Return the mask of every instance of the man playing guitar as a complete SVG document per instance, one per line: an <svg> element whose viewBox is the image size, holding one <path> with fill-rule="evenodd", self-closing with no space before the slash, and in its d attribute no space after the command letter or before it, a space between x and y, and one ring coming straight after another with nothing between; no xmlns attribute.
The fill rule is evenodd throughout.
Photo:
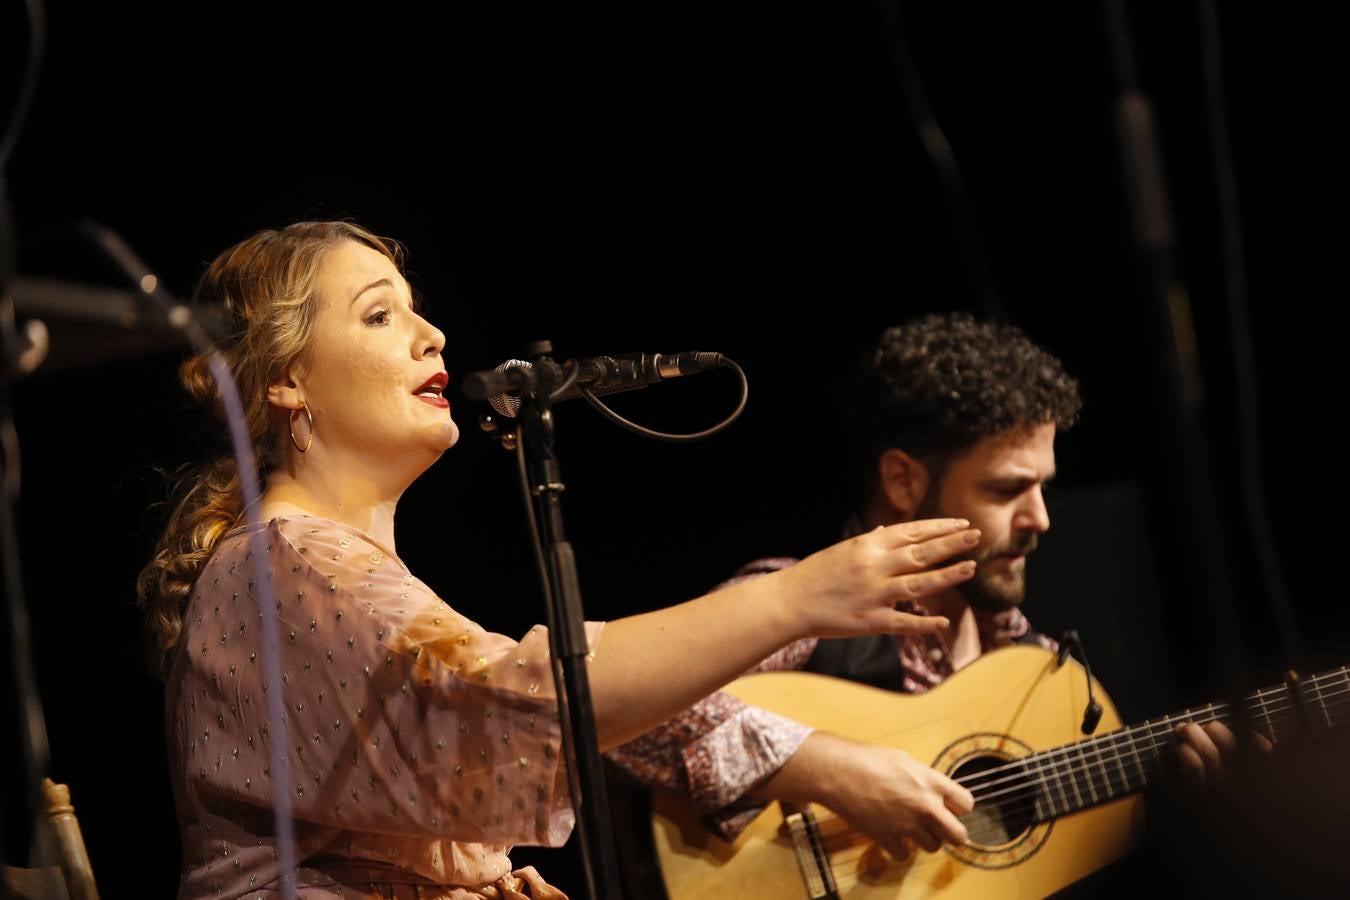
<svg viewBox="0 0 1350 900"><path fill-rule="evenodd" d="M1054 439L1076 421L1081 405L1076 381L1065 373L1060 362L1012 326L979 322L966 315L934 315L888 329L858 368L847 396L847 435L853 448L860 502L848 528L857 534L885 524L942 516L966 518L982 535L968 556L979 564L973 580L911 606L913 611L945 616L951 624L945 633L915 638L813 639L790 645L762 663L755 671L805 669L908 693L926 692L988 652L1024 642L1052 649L1056 642L1033 631L1021 611L1028 558L1051 525L1042 493L1055 474ZM968 833L957 817L969 808L969 799L932 780L933 772L896 748L858 743L817 731L719 692L663 726L607 754L612 764L642 784L670 789L687 798L714 831L729 841L771 801L822 804L897 858L910 853L909 839L929 851L964 842ZM1230 730L1213 721L1200 726L1188 723L1178 727L1180 765L1202 782L1220 771L1221 756L1237 744ZM743 568L737 579L783 568L793 559L760 560ZM917 821L896 818L924 790L933 798Z"/></svg>

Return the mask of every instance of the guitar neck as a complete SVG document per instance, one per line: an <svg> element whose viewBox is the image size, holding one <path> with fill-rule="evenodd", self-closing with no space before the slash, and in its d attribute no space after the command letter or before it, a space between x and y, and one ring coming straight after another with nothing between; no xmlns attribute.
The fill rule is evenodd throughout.
<svg viewBox="0 0 1350 900"><path fill-rule="evenodd" d="M1201 724L1215 719L1229 726L1253 729L1277 745L1305 735L1320 733L1338 727L1350 719L1350 666L1258 691L1244 699L1241 720L1228 703L1212 703L1018 759L960 780L975 796L977 809L996 807L1000 814L1034 822L1045 821L1137 792L1155 780L1175 759L1177 725L1188 721Z"/></svg>

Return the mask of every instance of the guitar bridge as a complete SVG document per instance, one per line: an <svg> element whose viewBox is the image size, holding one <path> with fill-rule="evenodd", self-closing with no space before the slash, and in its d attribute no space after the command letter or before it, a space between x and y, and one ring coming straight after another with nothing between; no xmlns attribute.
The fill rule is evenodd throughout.
<svg viewBox="0 0 1350 900"><path fill-rule="evenodd" d="M815 817L809 808L785 816L785 825L791 838L795 854L810 900L838 900L838 892L834 877Z"/></svg>

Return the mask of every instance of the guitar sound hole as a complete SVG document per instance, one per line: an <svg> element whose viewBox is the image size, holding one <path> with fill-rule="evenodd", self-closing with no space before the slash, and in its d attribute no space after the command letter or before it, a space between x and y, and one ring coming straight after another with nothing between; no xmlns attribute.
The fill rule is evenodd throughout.
<svg viewBox="0 0 1350 900"><path fill-rule="evenodd" d="M971 758L958 766L951 776L973 791L976 801L974 809L961 818L972 842L987 846L998 846L1012 842L1035 824L1035 789L1026 777L1020 765L998 757L985 756ZM974 777L994 769L1001 770L984 777Z"/></svg>

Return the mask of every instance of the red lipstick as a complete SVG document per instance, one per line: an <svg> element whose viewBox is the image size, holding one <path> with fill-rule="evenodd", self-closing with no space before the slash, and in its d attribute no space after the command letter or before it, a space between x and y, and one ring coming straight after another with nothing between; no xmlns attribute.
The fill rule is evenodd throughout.
<svg viewBox="0 0 1350 900"><path fill-rule="evenodd" d="M448 383L448 372L442 371L432 376L412 393L417 399L439 408L448 409L450 404L442 395L444 390Z"/></svg>

